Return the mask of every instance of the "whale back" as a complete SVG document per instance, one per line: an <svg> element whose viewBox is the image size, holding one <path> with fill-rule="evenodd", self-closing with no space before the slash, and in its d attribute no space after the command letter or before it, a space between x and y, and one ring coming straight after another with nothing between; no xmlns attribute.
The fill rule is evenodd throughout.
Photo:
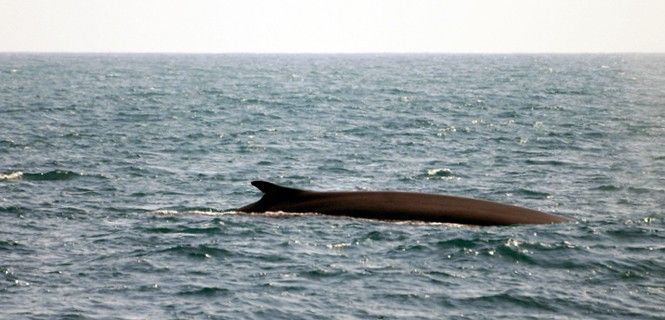
<svg viewBox="0 0 665 320"><path fill-rule="evenodd" d="M290 188L263 181L253 181L252 185L264 193L259 201L237 209L242 212L274 212L278 211L303 213L310 212L332 215L387 220L409 220L433 222L447 222L477 225L493 225L555 223L567 221L566 218L526 208L484 200L444 195L388 191L324 192L313 191Z"/></svg>
<svg viewBox="0 0 665 320"><path fill-rule="evenodd" d="M244 212L264 212L270 209L276 204L287 201L305 193L305 190L298 189L281 186L265 181L253 181L250 183L264 193L264 194L260 200L256 202L240 208L237 210Z"/></svg>

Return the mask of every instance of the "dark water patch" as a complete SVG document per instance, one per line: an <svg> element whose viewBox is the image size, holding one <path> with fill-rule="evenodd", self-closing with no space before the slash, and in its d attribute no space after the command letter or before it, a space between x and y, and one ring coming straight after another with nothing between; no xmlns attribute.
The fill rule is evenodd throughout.
<svg viewBox="0 0 665 320"><path fill-rule="evenodd" d="M605 261L599 264L605 272L612 276L614 278L619 278L625 283L636 283L640 284L645 282L649 282L655 277L660 277L665 276L665 273L660 270L660 267L665 260L663 259L658 259L661 261L655 261L648 259L641 260L627 262L621 261Z"/></svg>
<svg viewBox="0 0 665 320"><path fill-rule="evenodd" d="M545 192L538 191L530 189L523 188L519 188L512 192L516 195L522 196L529 199L546 199L551 196L549 193Z"/></svg>
<svg viewBox="0 0 665 320"><path fill-rule="evenodd" d="M299 275L305 278L314 280L329 279L337 279L344 276L347 273L342 270L338 269L320 268L309 270L300 272Z"/></svg>
<svg viewBox="0 0 665 320"><path fill-rule="evenodd" d="M21 147L21 145L13 140L7 139L0 139L0 152L10 152L10 149L13 148L17 148Z"/></svg>
<svg viewBox="0 0 665 320"><path fill-rule="evenodd" d="M444 270L425 270L422 274L427 280L430 283L437 285L451 286L454 282L454 280L457 276L452 272L448 272Z"/></svg>
<svg viewBox="0 0 665 320"><path fill-rule="evenodd" d="M392 94L397 95L413 95L417 94L417 92L402 88L382 88L380 91L384 93Z"/></svg>
<svg viewBox="0 0 665 320"><path fill-rule="evenodd" d="M8 281L13 281L15 280L15 276L8 266L0 266L0 274L3 275L4 279Z"/></svg>
<svg viewBox="0 0 665 320"><path fill-rule="evenodd" d="M0 212L5 213L14 214L19 216L24 213L28 212L31 210L27 207L18 205L11 205L9 206L0 206Z"/></svg>
<svg viewBox="0 0 665 320"><path fill-rule="evenodd" d="M0 240L0 251L12 251L18 248L22 247L23 246L19 243L13 240Z"/></svg>
<svg viewBox="0 0 665 320"><path fill-rule="evenodd" d="M214 297L227 296L233 292L230 289L217 287L206 287L188 286L185 288L180 290L177 295L185 296L204 297Z"/></svg>
<svg viewBox="0 0 665 320"><path fill-rule="evenodd" d="M529 264L534 264L535 262L533 256L533 250L531 250L520 242L514 239L510 239L501 245L496 248L496 253L502 257L511 261L519 262Z"/></svg>
<svg viewBox="0 0 665 320"><path fill-rule="evenodd" d="M106 192L110 192L117 191L115 187L107 185L101 186L95 186L94 188L88 187L78 186L74 186L66 190L68 195L73 195L86 197L90 197L103 196Z"/></svg>
<svg viewBox="0 0 665 320"><path fill-rule="evenodd" d="M280 274L280 278L272 279L274 280L264 284L265 287L274 292L282 294L286 293L295 294L301 294L306 293L309 289L306 282L302 281L302 279L296 277L297 273L286 273L281 275Z"/></svg>
<svg viewBox="0 0 665 320"><path fill-rule="evenodd" d="M277 263L285 263L289 261L293 261L291 257L284 256L276 254L272 254L268 252L254 252L250 253L246 252L243 255L247 257L250 257L259 261L270 264Z"/></svg>
<svg viewBox="0 0 665 320"><path fill-rule="evenodd" d="M341 174L345 175L354 176L358 175L358 172L354 170L343 167L345 166L341 166L334 164L325 164L317 168L321 170L328 172L332 174Z"/></svg>
<svg viewBox="0 0 665 320"><path fill-rule="evenodd" d="M368 240L380 242L387 241L403 241L407 239L408 235L402 232L388 231L372 231L360 237L353 241L354 242L362 243Z"/></svg>
<svg viewBox="0 0 665 320"><path fill-rule="evenodd" d="M169 93L154 89L155 88L145 89L140 88L134 89L133 87L130 91L129 95L141 98L148 98L164 96L168 96L170 94Z"/></svg>
<svg viewBox="0 0 665 320"><path fill-rule="evenodd" d="M605 231L605 235L612 238L625 241L627 240L644 241L645 239L658 238L665 239L665 234L661 234L658 229L649 228L647 224L646 226L635 225L631 222L630 224L625 224L619 228L610 228Z"/></svg>
<svg viewBox="0 0 665 320"><path fill-rule="evenodd" d="M143 231L148 233L169 234L173 233L182 234L198 234L213 235L220 234L223 230L220 226L204 227L196 227L184 226L180 225L180 226L151 227L145 228L144 227Z"/></svg>
<svg viewBox="0 0 665 320"><path fill-rule="evenodd" d="M583 137L591 141L596 141L601 139L607 136L608 134L609 133L598 131L586 131L581 133L582 137ZM596 146L591 146L594 147L598 147Z"/></svg>
<svg viewBox="0 0 665 320"><path fill-rule="evenodd" d="M477 306L481 305L489 308L493 308L497 305L501 305L506 306L511 305L514 307L521 309L525 309L538 310L538 312L555 312L560 310L545 297L536 295L530 295L518 292L515 290L508 290L508 291L492 294L484 295L476 297L460 299L460 303L468 305ZM509 313L511 311L503 311ZM507 307L504 309L511 309Z"/></svg>
<svg viewBox="0 0 665 320"><path fill-rule="evenodd" d="M517 120L518 121L525 110L530 110L525 107L521 110L514 110L502 112L498 114L497 115L498 118L509 119L507 123L509 124L513 124L513 121ZM516 120L511 120L514 119Z"/></svg>
<svg viewBox="0 0 665 320"><path fill-rule="evenodd" d="M460 249L475 248L482 244L480 242L474 239L458 238L444 240L436 242L437 248L444 249Z"/></svg>
<svg viewBox="0 0 665 320"><path fill-rule="evenodd" d="M135 259L128 260L122 264L121 269L124 273L131 274L137 273L139 272L147 275L164 274L172 273L173 269L167 265L157 264L151 261L141 258ZM140 257L150 254L146 252L133 252L127 256Z"/></svg>
<svg viewBox="0 0 665 320"><path fill-rule="evenodd" d="M221 258L226 258L234 255L234 253L228 250L214 246L210 245L199 244L201 245L180 245L161 250L158 252L172 254L179 256L184 256L190 258L198 259Z"/></svg>
<svg viewBox="0 0 665 320"><path fill-rule="evenodd" d="M629 186L627 189L628 192L639 195L655 192L655 190L648 188L643 187L639 187Z"/></svg>
<svg viewBox="0 0 665 320"><path fill-rule="evenodd" d="M63 170L53 170L48 172L40 173L24 173L23 176L24 179L30 181L62 181L74 179L83 176L82 174L71 171Z"/></svg>
<svg viewBox="0 0 665 320"><path fill-rule="evenodd" d="M396 252L419 252L428 250L430 248L426 245L417 243L415 244L401 244L394 248L393 251Z"/></svg>
<svg viewBox="0 0 665 320"><path fill-rule="evenodd" d="M586 90L580 89L560 88L548 88L544 90L546 94L555 95L586 95L590 94L590 92Z"/></svg>
<svg viewBox="0 0 665 320"><path fill-rule="evenodd" d="M548 160L532 159L529 159L525 160L525 164L531 165L546 166L550 167L567 166L572 165L569 163L564 161L558 160Z"/></svg>
<svg viewBox="0 0 665 320"><path fill-rule="evenodd" d="M589 190L608 192L614 192L622 190L623 188L619 186L613 185L607 184L609 185L602 185L594 187L593 187Z"/></svg>

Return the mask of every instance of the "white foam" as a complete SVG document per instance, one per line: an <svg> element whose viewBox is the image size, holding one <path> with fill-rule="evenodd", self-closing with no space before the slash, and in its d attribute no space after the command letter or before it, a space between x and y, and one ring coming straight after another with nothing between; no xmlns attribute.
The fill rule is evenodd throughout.
<svg viewBox="0 0 665 320"><path fill-rule="evenodd" d="M283 218L318 216L331 218L359 220L376 223L385 223L403 225L426 226L442 226L454 228L465 228L474 227L468 225L444 222L431 222L411 220L388 220L363 218L340 215L326 215L314 212L296 212L270 211L259 213L249 213L237 211L217 211L187 210L181 211L175 210L161 209L157 210L151 211L152 214L165 215L203 215L212 216L235 215L256 216L260 217Z"/></svg>
<svg viewBox="0 0 665 320"><path fill-rule="evenodd" d="M452 170L451 170L448 168L438 168L434 169L429 169L427 170L427 174L430 176L437 176L442 175L447 176L452 175Z"/></svg>
<svg viewBox="0 0 665 320"><path fill-rule="evenodd" d="M166 215L175 215L179 213L178 211L174 210L155 210L150 212L151 214Z"/></svg>
<svg viewBox="0 0 665 320"><path fill-rule="evenodd" d="M266 211L268 212L258 213L246 213L238 212L238 214L242 214L253 215L271 217L291 217L312 216L316 216L320 215L319 213L311 212L301 212L297 213L293 212L275 211Z"/></svg>
<svg viewBox="0 0 665 320"><path fill-rule="evenodd" d="M22 179L23 175L23 172L19 171L15 171L17 172L5 173L7 174L1 173L0 174L0 181L11 180L17 180Z"/></svg>
<svg viewBox="0 0 665 320"><path fill-rule="evenodd" d="M189 210L182 212L185 214L198 215L217 216L235 214L234 212L224 211L215 211L211 210L207 211L203 210Z"/></svg>
<svg viewBox="0 0 665 320"><path fill-rule="evenodd" d="M216 216L223 215L236 214L233 212L225 211L203 210L183 210L183 211L163 209L156 210L150 211L151 214L162 215L201 215Z"/></svg>
<svg viewBox="0 0 665 320"><path fill-rule="evenodd" d="M427 171L427 175L426 179L431 179L452 180L460 180L462 179L458 176L454 175L453 171L451 169L447 168L437 168L433 169L428 169Z"/></svg>

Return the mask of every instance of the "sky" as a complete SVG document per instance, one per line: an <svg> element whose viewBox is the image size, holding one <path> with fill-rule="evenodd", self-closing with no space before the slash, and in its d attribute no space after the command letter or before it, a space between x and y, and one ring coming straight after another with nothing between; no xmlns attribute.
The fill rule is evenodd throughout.
<svg viewBox="0 0 665 320"><path fill-rule="evenodd" d="M538 53L665 52L665 0L653 0L394 0L371 1L367 0L187 0L0 0L0 52L161 52L208 53Z"/></svg>

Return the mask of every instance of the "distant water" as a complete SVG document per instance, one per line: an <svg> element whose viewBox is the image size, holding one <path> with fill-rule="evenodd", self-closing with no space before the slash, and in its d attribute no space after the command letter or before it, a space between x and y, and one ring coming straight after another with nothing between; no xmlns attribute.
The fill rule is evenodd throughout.
<svg viewBox="0 0 665 320"><path fill-rule="evenodd" d="M96 55L0 54L0 319L638 319L664 319L665 310L665 55ZM259 199L260 193L248 183L256 179L316 190L399 190L453 194L521 205L570 217L575 222L553 225L478 228L447 224L396 223L314 215L244 215L229 210Z"/></svg>

